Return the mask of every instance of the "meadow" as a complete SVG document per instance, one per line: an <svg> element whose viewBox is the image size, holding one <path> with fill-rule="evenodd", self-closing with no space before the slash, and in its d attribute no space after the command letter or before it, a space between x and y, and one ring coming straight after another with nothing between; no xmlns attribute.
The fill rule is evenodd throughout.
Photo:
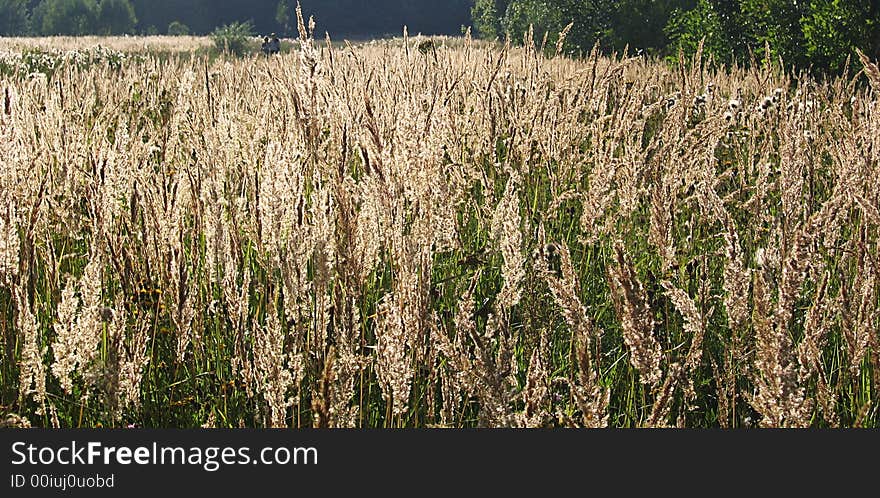
<svg viewBox="0 0 880 498"><path fill-rule="evenodd" d="M721 427L879 427L880 335L878 331L878 228L880 224L880 69L864 55L860 73L825 78L791 70L775 59L725 67L702 55L675 63L626 54L567 56L562 48L528 34L524 46L416 36L356 45L316 41L302 19L296 49L278 56L211 56L197 52L208 42L193 40L177 53L162 41L159 58L138 39L96 52L84 39L66 47L24 40L0 45L0 407L7 424L40 427Z"/></svg>

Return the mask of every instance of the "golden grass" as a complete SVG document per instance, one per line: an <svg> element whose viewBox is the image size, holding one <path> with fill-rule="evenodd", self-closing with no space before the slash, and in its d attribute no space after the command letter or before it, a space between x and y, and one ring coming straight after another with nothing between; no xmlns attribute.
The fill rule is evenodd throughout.
<svg viewBox="0 0 880 498"><path fill-rule="evenodd" d="M681 66L619 55L578 60L526 48L417 37L345 47L319 45L303 34L295 52L275 57L224 58L151 57L57 69L48 77L26 72L0 77L0 310L0 346L11 359L0 367L0 403L37 426L125 425L155 426L490 427L740 427L877 426L880 367L877 242L880 225L880 116L875 95L860 76L820 81L771 67L722 67L701 60ZM139 50L151 41L132 38L115 49Z"/></svg>
<svg viewBox="0 0 880 498"><path fill-rule="evenodd" d="M213 43L210 37L195 36L50 36L48 37L0 37L0 51L17 52L25 50L64 51L85 50L100 46L117 51L132 53L160 52L192 52L200 49L212 47Z"/></svg>

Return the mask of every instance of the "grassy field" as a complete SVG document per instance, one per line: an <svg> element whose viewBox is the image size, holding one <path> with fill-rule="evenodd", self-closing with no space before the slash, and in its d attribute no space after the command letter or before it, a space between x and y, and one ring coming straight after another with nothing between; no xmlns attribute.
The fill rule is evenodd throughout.
<svg viewBox="0 0 880 498"><path fill-rule="evenodd" d="M0 37L0 51L19 52L31 50L52 51L65 51L88 50L96 46L102 46L112 50L130 53L141 52L145 53L158 52L193 52L212 47L213 43L210 37L184 36L80 36L76 37L64 36L54 37Z"/></svg>
<svg viewBox="0 0 880 498"><path fill-rule="evenodd" d="M56 427L880 427L880 337L878 333L878 228L880 224L880 70L865 58L863 73L826 80L787 72L775 61L756 61L749 67L723 67L701 57L677 65L622 54L571 59L555 47L515 48L455 39L412 37L354 45L318 44L306 33L291 52L273 57L200 55L205 39L150 39L50 41L2 40L0 52L0 408L9 425Z"/></svg>

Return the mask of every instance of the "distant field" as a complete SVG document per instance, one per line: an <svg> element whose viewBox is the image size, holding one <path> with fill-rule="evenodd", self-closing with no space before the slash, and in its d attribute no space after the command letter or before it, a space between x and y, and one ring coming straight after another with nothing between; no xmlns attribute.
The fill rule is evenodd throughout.
<svg viewBox="0 0 880 498"><path fill-rule="evenodd" d="M140 52L157 51L172 52L176 51L188 52L213 46L212 40L208 37L184 36L149 36L145 37L123 36L105 37L86 36L82 37L0 37L0 51L19 51L27 49L54 50L78 50L89 49L99 45L112 50L128 52Z"/></svg>
<svg viewBox="0 0 880 498"><path fill-rule="evenodd" d="M105 37L93 36L71 37L57 36L55 37L0 37L0 52L20 52L26 50L61 51L89 50L99 46L110 50L131 53L161 52L166 53L180 52L187 53L208 49L215 46L211 36L116 36ZM352 38L347 37L331 40L335 46L344 46L346 42L354 45L385 44L402 45L402 37L379 39ZM438 36L426 37L421 39L431 39L451 47L463 44L463 37ZM283 38L285 50L298 45L298 38ZM263 37L255 36L251 40L255 49L259 45ZM316 46L325 45L325 38L320 38L315 41ZM489 45L485 42L473 41L476 46ZM418 34L411 39L418 39Z"/></svg>
<svg viewBox="0 0 880 498"><path fill-rule="evenodd" d="M266 57L197 53L212 41L197 37L0 39L0 412L10 425L57 427L880 427L880 259L880 69L865 58L863 74L825 81L789 74L767 61L752 68L720 66L699 58L679 65L645 58L591 54L577 60L561 55L561 46L516 48L458 38L411 37L329 48L305 36L288 54ZM159 57L154 53L180 50L194 57Z"/></svg>

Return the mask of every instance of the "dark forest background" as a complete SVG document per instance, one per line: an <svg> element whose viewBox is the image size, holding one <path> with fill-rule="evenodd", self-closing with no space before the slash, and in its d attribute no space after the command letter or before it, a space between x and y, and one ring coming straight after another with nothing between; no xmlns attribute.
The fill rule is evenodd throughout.
<svg viewBox="0 0 880 498"><path fill-rule="evenodd" d="M455 35L472 26L475 35L490 39L509 37L515 42L521 41L529 26L534 26L538 41L547 33L550 44L571 23L565 46L570 53L587 52L597 41L604 51L629 49L674 58L681 52L688 55L695 52L700 41L705 39L704 52L724 62L781 57L787 65L840 72L857 47L876 59L880 54L880 1L876 0L301 0L304 14L315 18L319 35L328 32L334 39L398 36L406 24L410 33ZM295 34L295 0L0 0L0 35L207 34L224 25L249 21L254 34L278 33L283 36Z"/></svg>
<svg viewBox="0 0 880 498"><path fill-rule="evenodd" d="M257 34L279 33L294 34L296 1L262 0L0 0L0 35L107 34L167 34L172 23L185 27L189 34L204 35L225 24L251 21ZM399 35L405 23L410 32L430 34L461 34L461 26L470 24L472 0L302 0L304 15L314 16L319 32L339 36L374 37Z"/></svg>

